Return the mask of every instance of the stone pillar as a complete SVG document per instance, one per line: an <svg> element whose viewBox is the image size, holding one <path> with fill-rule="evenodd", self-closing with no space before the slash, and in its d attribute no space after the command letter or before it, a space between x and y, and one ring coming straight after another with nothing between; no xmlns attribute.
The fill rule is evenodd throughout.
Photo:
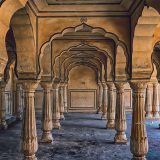
<svg viewBox="0 0 160 160"><path fill-rule="evenodd" d="M155 118L159 118L159 100L158 87L158 82L154 82L153 85L153 117Z"/></svg>
<svg viewBox="0 0 160 160"><path fill-rule="evenodd" d="M145 113L144 109L145 105L145 91L147 84L145 81L136 82L136 81L130 83L133 91L133 104L132 121L131 133L130 148L133 155L133 160L146 160L145 155L147 154L148 150L148 140L146 131L145 118Z"/></svg>
<svg viewBox="0 0 160 160"><path fill-rule="evenodd" d="M64 112L67 113L68 111L68 107L67 102L68 104L67 99L68 95L67 97L67 92L68 88L67 90L68 84L66 84L68 83L64 84L63 89L64 87L64 93L63 91L64 95Z"/></svg>
<svg viewBox="0 0 160 160"><path fill-rule="evenodd" d="M37 160L36 155L35 155L38 149L37 133L36 128L35 108L34 103L35 90L38 86L38 82L36 81L26 81L22 83L22 86L24 90L24 114L22 128L22 151L24 154L24 159L27 160Z"/></svg>
<svg viewBox="0 0 160 160"><path fill-rule="evenodd" d="M115 102L114 91L114 84L113 82L109 82L107 83L108 87L108 98L109 96L108 100L109 99L108 103L107 118L107 124L106 128L110 129L114 129L115 127L115 104L114 100Z"/></svg>
<svg viewBox="0 0 160 160"><path fill-rule="evenodd" d="M60 96L60 119L63 120L65 119L64 114L64 86L62 83L60 87L59 86Z"/></svg>
<svg viewBox="0 0 160 160"><path fill-rule="evenodd" d="M21 103L21 97L22 99L21 95L22 97L20 90L21 92L21 89L20 84L17 84L16 87L16 107L15 105L16 112L16 116L17 120L22 120L23 109Z"/></svg>
<svg viewBox="0 0 160 160"><path fill-rule="evenodd" d="M123 82L118 82L114 84L116 85L115 86L117 90L116 103L116 111L115 124L115 128L117 132L114 139L115 143L122 144L126 144L127 142L127 138L125 132L127 128L126 120L126 116L124 102L124 87L125 83Z"/></svg>
<svg viewBox="0 0 160 160"><path fill-rule="evenodd" d="M107 119L107 115L108 101L108 97L107 92L108 88L106 84L107 83L102 83L103 87L103 97L102 110L102 119Z"/></svg>
<svg viewBox="0 0 160 160"><path fill-rule="evenodd" d="M59 98L59 83L54 82L53 87L54 91L53 98L53 109L52 113L53 111L52 120L53 124L53 128L60 129L61 125L60 124L60 113Z"/></svg>
<svg viewBox="0 0 160 160"><path fill-rule="evenodd" d="M98 108L97 113L102 113L102 109L103 95L103 87L101 83L98 83L99 89L98 102Z"/></svg>
<svg viewBox="0 0 160 160"><path fill-rule="evenodd" d="M5 97L5 91L6 83L4 82L0 82L0 128L3 129L7 129L8 125L7 127L6 118L6 112Z"/></svg>
<svg viewBox="0 0 160 160"><path fill-rule="evenodd" d="M147 85L146 94L146 108L145 106L146 118L148 119L152 118L152 93L151 93L153 85L149 82Z"/></svg>
<svg viewBox="0 0 160 160"><path fill-rule="evenodd" d="M46 82L42 82L41 85L44 90L43 108L42 113L42 128L43 134L42 132L41 142L44 143L51 143L53 142L52 131L52 126L53 128L52 121L52 116L51 101L51 95L52 83Z"/></svg>

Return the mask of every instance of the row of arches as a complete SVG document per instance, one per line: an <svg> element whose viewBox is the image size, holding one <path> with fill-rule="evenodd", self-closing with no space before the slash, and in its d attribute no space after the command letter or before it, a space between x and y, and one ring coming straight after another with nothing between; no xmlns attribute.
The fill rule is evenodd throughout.
<svg viewBox="0 0 160 160"><path fill-rule="evenodd" d="M135 159L145 159L145 156L148 150L148 143L145 126L144 105L145 90L148 82L155 73L153 71L153 62L156 66L157 72L157 77L159 77L159 58L158 54L159 50L159 13L153 8L145 6L139 19L137 24L133 30L134 36L130 36L131 42L131 47L127 46L118 36L103 29L98 26L94 27L85 23L74 26L68 27L63 30L53 34L50 39L41 46L40 50L38 50L34 33L34 29L29 15L29 11L25 7L27 0L7 0L1 5L0 12L0 24L1 28L0 35L0 61L1 93L0 101L2 106L4 107L4 91L5 85L9 77L8 72L11 63L15 63L15 72L18 80L22 83L23 89L25 93L24 97L25 101L24 120L22 131L22 147L26 159L36 159L35 154L37 150L37 140L34 103L34 92L40 82L44 89L44 102L46 108L43 112L45 116L43 117L45 123L44 128L48 125L52 130L52 119L53 121L56 128L59 125L57 121L60 115L59 107L59 84L68 82L68 77L70 70L79 65L86 65L93 69L96 73L98 82L104 83L105 90L105 83L108 83L109 93L109 106L113 106L113 82L115 82L117 90L117 98L116 127L118 133L117 138L122 137L122 140L126 140L124 131L125 129L125 123L124 119L125 115L123 103L124 99L124 83L128 80L130 80L131 87L133 90L133 115L131 141L131 151ZM54 106L52 111L49 102L49 94L52 87L54 88L55 92ZM110 125L112 125L113 119L112 107L110 107ZM9 12L3 12L9 7ZM19 35L20 29L23 34ZM51 116L52 112L54 113L53 118ZM128 48L134 48L130 51ZM69 40L69 44L65 42ZM3 120L1 124L5 123ZM122 126L123 130L119 127ZM105 91L105 96L107 95Z"/></svg>

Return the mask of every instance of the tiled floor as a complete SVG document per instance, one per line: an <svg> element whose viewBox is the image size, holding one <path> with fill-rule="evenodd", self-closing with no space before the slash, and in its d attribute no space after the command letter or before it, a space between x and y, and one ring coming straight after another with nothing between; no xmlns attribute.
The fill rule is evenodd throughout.
<svg viewBox="0 0 160 160"><path fill-rule="evenodd" d="M114 130L109 130L105 129L106 122L101 120L99 115L95 114L79 113L70 113L65 115L66 120L62 122L62 130L53 130L54 144L50 145L39 144L39 149L37 153L38 160L130 160L132 156L130 152L130 148L129 143L126 145L117 145L113 143L115 132ZM0 131L0 160L21 160L24 158L20 152L20 135L21 123L17 123L11 126L10 126L8 130L4 131ZM146 121L149 141L149 152L147 156L147 160L160 160L160 129L158 129L158 121L152 123L152 121ZM127 113L127 124L128 128L126 134L127 132L128 141L130 136L131 115ZM40 138L41 134L41 130L40 115L38 115L37 118L38 137Z"/></svg>

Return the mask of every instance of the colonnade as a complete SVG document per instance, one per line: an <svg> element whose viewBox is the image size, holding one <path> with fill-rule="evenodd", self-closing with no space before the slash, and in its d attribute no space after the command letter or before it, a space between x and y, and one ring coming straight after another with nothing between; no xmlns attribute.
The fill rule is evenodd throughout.
<svg viewBox="0 0 160 160"><path fill-rule="evenodd" d="M55 82L54 83L48 82L30 81L26 81L21 83L22 87L24 91L24 108L23 113L22 136L22 141L21 145L22 151L26 160L36 160L36 153L38 148L38 144L36 126L35 110L34 101L35 91L40 83L44 91L43 101L42 120L42 130L41 143L53 143L52 129L59 128L61 127L60 122L61 119L64 119L64 112L67 112L67 83L63 83ZM118 144L126 144L127 142L126 131L127 127L126 122L126 115L124 103L124 90L126 82L121 81L119 82L107 82L99 83L98 106L98 113L102 113L102 119L107 119L106 128L109 129L115 129L116 131L114 142ZM131 151L135 160L144 160L146 155L148 151L148 142L145 123L145 94L150 97L150 93L148 88L150 87L150 83L143 81L131 81L130 85L132 89L133 99L132 125L131 130L131 136L130 145ZM0 86L1 91L0 98L0 123L2 127L6 128L5 115L5 100L4 96L5 84L1 83ZM158 111L156 109L158 102L158 92L157 83L153 83L153 89L154 95L153 102L154 110L153 114L156 115ZM21 112L17 107L17 117L22 117ZM53 89L53 107L51 104L51 92ZM147 96L147 100L146 104L149 104L150 100ZM114 90L116 88L116 95L115 97ZM17 95L17 100L19 97ZM16 90L19 91L19 89Z"/></svg>
<svg viewBox="0 0 160 160"><path fill-rule="evenodd" d="M146 117L148 119L158 119L160 118L159 111L159 100L158 85L159 87L158 81L152 81L147 84L146 95L146 107L145 105Z"/></svg>

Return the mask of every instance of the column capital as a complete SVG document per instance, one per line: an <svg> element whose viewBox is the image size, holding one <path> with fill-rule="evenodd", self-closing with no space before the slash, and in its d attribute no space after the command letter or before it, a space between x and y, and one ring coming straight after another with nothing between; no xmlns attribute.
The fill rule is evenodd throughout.
<svg viewBox="0 0 160 160"><path fill-rule="evenodd" d="M53 86L52 82L41 82L40 84L43 89L52 89L52 84Z"/></svg>
<svg viewBox="0 0 160 160"><path fill-rule="evenodd" d="M58 87L64 87L66 84L62 82L60 82L60 86Z"/></svg>
<svg viewBox="0 0 160 160"><path fill-rule="evenodd" d="M153 83L152 82L148 82L147 85L148 90L149 89L153 88Z"/></svg>
<svg viewBox="0 0 160 160"><path fill-rule="evenodd" d="M114 83L117 90L124 90L124 89L126 82L116 82Z"/></svg>
<svg viewBox="0 0 160 160"><path fill-rule="evenodd" d="M159 85L158 81L152 81L153 87L155 87Z"/></svg>
<svg viewBox="0 0 160 160"><path fill-rule="evenodd" d="M114 89L114 83L112 82L108 82L106 83L109 89L112 90Z"/></svg>
<svg viewBox="0 0 160 160"><path fill-rule="evenodd" d="M102 82L98 82L98 85L101 86L102 86Z"/></svg>
<svg viewBox="0 0 160 160"><path fill-rule="evenodd" d="M3 81L0 81L0 88L5 88L7 83Z"/></svg>
<svg viewBox="0 0 160 160"><path fill-rule="evenodd" d="M108 89L108 87L106 83L107 82L102 82L102 84L100 85L102 85L104 89Z"/></svg>
<svg viewBox="0 0 160 160"><path fill-rule="evenodd" d="M22 83L22 87L25 91L34 92L38 86L40 81L34 80L36 81L25 80L27 81L23 81Z"/></svg>
<svg viewBox="0 0 160 160"><path fill-rule="evenodd" d="M53 89L58 89L60 85L61 84L57 82L53 82L52 87L53 85Z"/></svg>
<svg viewBox="0 0 160 160"><path fill-rule="evenodd" d="M141 81L131 81L129 82L132 89L136 91L144 91L144 89L146 89L148 81L143 80L145 81L139 80Z"/></svg>

